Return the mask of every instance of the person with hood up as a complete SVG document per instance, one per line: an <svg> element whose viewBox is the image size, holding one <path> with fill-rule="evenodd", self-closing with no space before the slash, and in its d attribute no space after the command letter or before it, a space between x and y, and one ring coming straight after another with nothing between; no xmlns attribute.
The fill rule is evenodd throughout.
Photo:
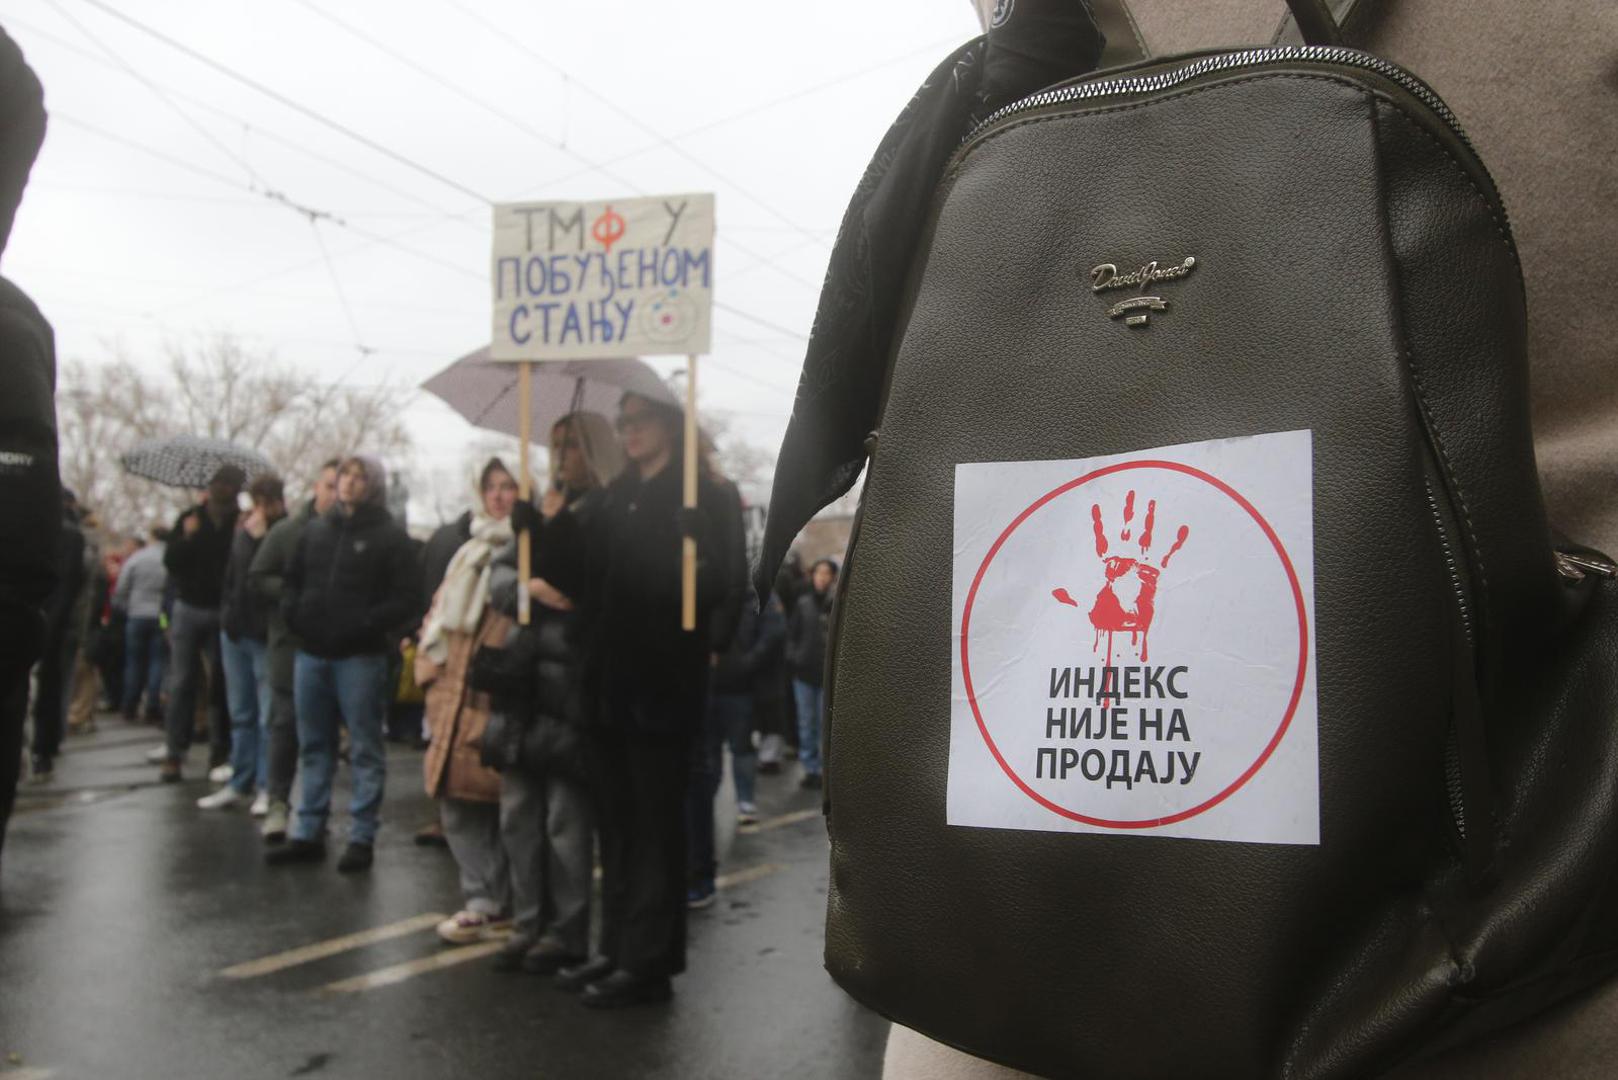
<svg viewBox="0 0 1618 1080"><path fill-rule="evenodd" d="M580 691L581 624L570 598L540 576L526 583L531 602L530 623L522 632L523 655L532 659L535 692L530 715L515 718L507 729L519 744L502 774L499 825L510 866L515 933L494 959L495 970L545 975L587 960L594 849L598 763L589 761L584 732L586 703ZM591 518L599 511L606 488L623 470L623 455L604 416L578 411L555 423L550 434L550 483L546 498L588 532ZM518 614L518 546L512 542L496 558L490 580L491 605L510 616ZM531 548L531 565L540 566L539 552Z"/></svg>
<svg viewBox="0 0 1618 1080"><path fill-rule="evenodd" d="M313 495L297 512L276 522L266 535L248 570L249 589L267 614L267 678L271 692L267 726L265 790L269 799L260 833L267 844L284 841L290 820L290 794L297 766L298 749L293 690L294 658L300 643L289 628L282 607L285 576L307 524L330 511L336 503L339 459L330 459L321 466L313 485Z"/></svg>
<svg viewBox="0 0 1618 1080"><path fill-rule="evenodd" d="M600 805L604 913L600 957L557 973L560 988L582 991L585 1005L606 1009L669 999L673 977L685 969L687 894L687 786L691 779L693 742L703 725L712 658L728 648L746 592L746 556L739 494L703 460L699 463L698 510L682 509L684 412L677 406L630 392L622 398L617 424L628 467L607 489L598 512L585 522L564 511L566 497L551 491L543 506L544 528L535 541L539 575L571 599L589 625L585 688L598 713L591 740L603 768ZM682 630L681 537L698 541L697 631ZM513 519L520 532L530 522Z"/></svg>
<svg viewBox="0 0 1618 1080"><path fill-rule="evenodd" d="M799 597L789 619L787 655L793 678L798 728L799 756L803 771L801 783L804 788L819 788L822 784L821 742L824 708L823 685L830 617L839 567L833 559L823 558L814 563L808 576L809 585Z"/></svg>
<svg viewBox="0 0 1618 1080"><path fill-rule="evenodd" d="M336 868L345 874L370 868L385 784L382 699L388 667L388 652L420 615L418 569L408 537L386 508L386 470L375 457L357 455L346 458L339 469L337 507L307 525L284 580L283 610L290 628L302 641L294 661L294 695L302 777L300 800L287 842L265 853L271 865L322 861L338 746L338 724L345 724L349 733L352 780L350 840Z"/></svg>
<svg viewBox="0 0 1618 1080"><path fill-rule="evenodd" d="M210 771L229 763L230 735L224 698L220 646L220 612L224 575L238 516L238 497L246 476L241 468L225 464L211 477L204 500L180 514L171 530L163 561L177 592L170 623L172 682L166 716L167 742L161 753L161 781L174 782L181 780L181 766L189 750L195 725L196 695L202 681L205 654L209 678Z"/></svg>
<svg viewBox="0 0 1618 1080"><path fill-rule="evenodd" d="M0 586L0 846L3 840L19 777L30 669L40 656L45 636L43 607L57 585L62 506L54 400L55 363L53 330L32 301L10 281L0 276L0 386L0 492ZM42 87L14 42L0 29L0 254L2 258L32 165L42 143L46 125Z"/></svg>
<svg viewBox="0 0 1618 1080"><path fill-rule="evenodd" d="M451 853L459 867L464 907L436 928L441 939L456 946L482 940L506 924L512 890L508 862L500 837L499 809L501 785L500 773L483 764L480 746L489 718L489 696L467 687L471 659L481 646L502 647L514 623L488 606L492 559L513 539L510 517L518 489L517 481L499 458L490 458L477 477L478 494L467 539L449 560L422 626L415 661L415 680L425 691L425 720L431 735L423 763L426 792L439 802L440 817Z"/></svg>
<svg viewBox="0 0 1618 1080"><path fill-rule="evenodd" d="M233 538L224 580L221 613L221 651L232 729L231 779L217 791L197 801L199 809L228 809L252 795L251 814L259 817L268 813L267 774L267 723L272 700L267 667L267 610L250 588L249 569L270 528L286 515L283 484L278 476L266 474L255 478L249 489L253 507Z"/></svg>

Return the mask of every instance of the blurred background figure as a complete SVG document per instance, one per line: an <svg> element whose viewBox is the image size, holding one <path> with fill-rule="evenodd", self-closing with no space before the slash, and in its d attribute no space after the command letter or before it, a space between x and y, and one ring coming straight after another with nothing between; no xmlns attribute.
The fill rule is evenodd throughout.
<svg viewBox="0 0 1618 1080"><path fill-rule="evenodd" d="M55 586L46 606L44 628L33 703L33 736L31 752L31 778L39 783L50 780L64 733L73 670L76 659L83 613L78 603L87 586L85 570L86 541L80 525L77 500L72 490L61 490L60 517L60 541L56 549Z"/></svg>
<svg viewBox="0 0 1618 1080"><path fill-rule="evenodd" d="M290 816L290 799L299 754L294 701L294 657L301 644L289 627L283 606L285 577L308 523L328 513L336 504L339 461L332 459L322 464L314 480L312 496L297 511L272 525L249 567L249 582L253 596L263 605L267 624L267 678L271 690L267 729L265 789L268 803L260 834L267 843L280 843L286 837Z"/></svg>
<svg viewBox="0 0 1618 1080"><path fill-rule="evenodd" d="M225 570L238 518L238 497L246 477L242 469L231 464L221 467L211 479L203 500L180 514L171 529L164 560L176 593L170 627L171 686L166 718L166 743L162 755L160 778L166 782L178 781L193 738L200 687L206 663L208 688L207 711L210 740L209 773L229 763L230 734L224 695L220 646L220 608Z"/></svg>
<svg viewBox="0 0 1618 1080"><path fill-rule="evenodd" d="M113 597L113 609L122 613L124 625L124 669L119 707L124 720L162 721L161 694L166 663L166 646L162 625L164 599L169 576L164 563L166 530L161 526L152 526L147 543L132 554L121 567ZM141 701L144 694L145 708L141 712Z"/></svg>
<svg viewBox="0 0 1618 1080"><path fill-rule="evenodd" d="M798 598L790 619L787 652L793 680L798 730L798 754L804 772L800 783L807 788L819 788L822 783L821 743L824 708L823 685L830 617L839 567L833 559L822 559L813 564L808 575L808 586Z"/></svg>
<svg viewBox="0 0 1618 1080"><path fill-rule="evenodd" d="M267 727L271 704L271 690L268 673L268 618L264 604L251 587L250 568L270 529L286 515L283 482L272 473L256 476L249 488L252 507L233 536L222 587L220 648L231 726L231 778L217 791L198 800L201 809L225 809L252 797L251 812L256 817L268 813L267 772Z"/></svg>

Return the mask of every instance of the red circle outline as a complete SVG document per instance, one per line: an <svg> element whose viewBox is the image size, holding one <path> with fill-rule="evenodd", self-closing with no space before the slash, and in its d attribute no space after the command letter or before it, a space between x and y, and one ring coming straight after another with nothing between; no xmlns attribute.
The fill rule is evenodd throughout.
<svg viewBox="0 0 1618 1080"><path fill-rule="evenodd" d="M980 732L992 756L1015 785L1037 803L1065 818L1099 827L1113 829L1147 829L1175 823L1197 816L1226 800L1249 781L1267 761L1288 730L1300 701L1307 671L1308 643L1307 611L1300 583L1287 551L1271 525L1250 502L1228 484L1199 469L1176 462L1150 459L1113 464L1093 471L1051 490L1019 514L1002 532L986 554L969 589L961 624L961 656L963 680L967 698ZM1102 477L1127 470L1154 468L1178 472L1208 483L1237 503L1255 522L1273 546L1286 573L1292 591L1298 617L1299 649L1297 672L1291 697L1279 726L1259 757L1229 786L1195 807L1161 818L1134 820L1113 820L1087 816L1061 806L1034 791L1010 766L998 749L981 714L972 683L969 654L971 616L978 589L993 559L1014 531L1039 509L1063 494Z"/></svg>

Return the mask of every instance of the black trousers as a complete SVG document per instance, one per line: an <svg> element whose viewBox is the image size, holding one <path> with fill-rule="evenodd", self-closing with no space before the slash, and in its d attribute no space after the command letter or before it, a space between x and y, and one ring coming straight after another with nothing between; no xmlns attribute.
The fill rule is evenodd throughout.
<svg viewBox="0 0 1618 1080"><path fill-rule="evenodd" d="M686 735L652 735L611 730L593 734L602 775L599 830L603 867L601 953L618 968L639 976L673 976L685 971L687 876L686 793L690 774L689 739Z"/></svg>
<svg viewBox="0 0 1618 1080"><path fill-rule="evenodd" d="M31 752L35 757L47 760L54 759L59 753L64 734L66 716L72 689L72 678L78 651L77 636L64 634L47 642L38 664L33 715L34 726Z"/></svg>
<svg viewBox="0 0 1618 1080"><path fill-rule="evenodd" d="M19 778L27 707L29 675L28 669L24 666L20 672L0 673L0 851L3 851L6 828L13 808Z"/></svg>

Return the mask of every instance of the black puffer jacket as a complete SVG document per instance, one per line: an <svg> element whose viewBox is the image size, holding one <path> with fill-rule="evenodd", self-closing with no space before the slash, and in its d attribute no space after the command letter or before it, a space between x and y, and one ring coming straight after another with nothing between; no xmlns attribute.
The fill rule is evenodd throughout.
<svg viewBox="0 0 1618 1080"><path fill-rule="evenodd" d="M233 641L248 639L265 642L268 635L268 614L249 585L249 570L264 538L254 538L244 529L238 529L233 537L224 575L221 604L221 629Z"/></svg>
<svg viewBox="0 0 1618 1080"><path fill-rule="evenodd" d="M408 537L379 501L365 503L346 515L340 506L307 524L286 576L282 599L289 628L301 639L303 652L329 659L389 652L421 616L419 569Z"/></svg>

